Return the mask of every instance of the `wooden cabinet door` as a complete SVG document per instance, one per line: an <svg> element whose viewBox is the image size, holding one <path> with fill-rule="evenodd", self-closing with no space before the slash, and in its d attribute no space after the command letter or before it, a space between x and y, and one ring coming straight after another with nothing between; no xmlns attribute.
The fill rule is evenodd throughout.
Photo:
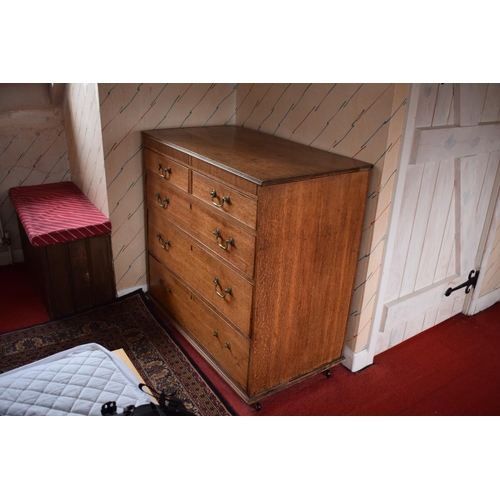
<svg viewBox="0 0 500 500"><path fill-rule="evenodd" d="M486 84L419 84L412 87L398 182L394 198L394 207L380 292L383 299L378 303L375 323L376 343L370 346L371 354L376 354L468 308L466 302L472 295L466 293L467 287L460 288L447 296L446 291L465 282L478 273L485 239L484 228L489 228L498 191L500 150L500 123L492 123L487 114L493 95L498 100L498 89Z"/></svg>

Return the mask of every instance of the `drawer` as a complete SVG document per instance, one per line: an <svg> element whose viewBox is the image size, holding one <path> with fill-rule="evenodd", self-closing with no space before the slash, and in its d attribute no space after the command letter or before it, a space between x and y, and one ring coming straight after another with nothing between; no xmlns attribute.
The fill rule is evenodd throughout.
<svg viewBox="0 0 500 500"><path fill-rule="evenodd" d="M225 218L220 216L212 210L206 207L201 202L194 202L191 206L191 219L189 223L189 232L197 239L220 257L229 262L235 266L247 275L252 278L254 271L255 236L241 228L234 225Z"/></svg>
<svg viewBox="0 0 500 500"><path fill-rule="evenodd" d="M210 303L245 333L250 334L250 319L253 288L251 284L218 259L207 252L186 233L172 222L161 215L158 209L150 209L148 213L148 250L163 264L185 280L190 286L196 290Z"/></svg>
<svg viewBox="0 0 500 500"><path fill-rule="evenodd" d="M148 210L148 251L166 266L170 268L185 278L187 274L187 268L191 266L189 262L192 241L185 232L180 229L173 223L162 215L158 209L154 208Z"/></svg>
<svg viewBox="0 0 500 500"><path fill-rule="evenodd" d="M242 194L226 185L193 171L192 184L192 191L194 196L220 211L230 215L252 228L256 229L257 207L257 201Z"/></svg>
<svg viewBox="0 0 500 500"><path fill-rule="evenodd" d="M188 183L189 173L188 168L164 156L158 154L148 149L144 149L144 164L148 171L155 175L165 183L170 183L188 192Z"/></svg>
<svg viewBox="0 0 500 500"><path fill-rule="evenodd" d="M153 207L159 210L166 216L177 218L188 221L189 219L190 205L189 196L176 188L166 183L160 176L153 175L149 171L146 178L146 206Z"/></svg>
<svg viewBox="0 0 500 500"><path fill-rule="evenodd" d="M196 339L203 348L232 379L239 384L241 388L246 390L249 358L249 341L233 329L197 297L193 294L159 262L153 257L149 256L149 291L154 298L167 309L175 320Z"/></svg>

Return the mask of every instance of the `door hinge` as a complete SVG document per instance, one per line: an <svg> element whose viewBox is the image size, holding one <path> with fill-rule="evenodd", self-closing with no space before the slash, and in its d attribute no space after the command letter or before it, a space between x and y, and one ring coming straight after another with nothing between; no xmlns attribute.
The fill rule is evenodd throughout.
<svg viewBox="0 0 500 500"><path fill-rule="evenodd" d="M475 289L480 272L475 270L471 270L468 277L468 280L454 288L448 288L445 293L445 296L448 296L453 292L462 288L466 287L465 293L467 294L470 293L471 287Z"/></svg>

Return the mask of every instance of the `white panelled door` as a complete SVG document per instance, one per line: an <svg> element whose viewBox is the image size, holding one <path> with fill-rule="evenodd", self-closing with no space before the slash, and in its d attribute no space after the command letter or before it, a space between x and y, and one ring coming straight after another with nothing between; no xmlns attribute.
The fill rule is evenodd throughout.
<svg viewBox="0 0 500 500"><path fill-rule="evenodd" d="M488 239L488 231L494 216L500 181L500 123L483 120L488 114L488 103L496 102L499 91L499 84L417 84L412 86L404 140L381 282L369 349L369 356L373 362L373 356L460 312L475 313L470 308L475 292L473 286L460 288L447 295L446 290L455 288L480 274L481 258Z"/></svg>

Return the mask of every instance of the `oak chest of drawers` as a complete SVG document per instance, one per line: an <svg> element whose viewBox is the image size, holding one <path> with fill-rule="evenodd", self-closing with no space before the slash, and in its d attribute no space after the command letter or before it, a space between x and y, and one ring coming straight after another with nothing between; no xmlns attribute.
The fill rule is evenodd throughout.
<svg viewBox="0 0 500 500"><path fill-rule="evenodd" d="M246 403L253 403L310 375L327 370L341 361L358 258L371 165L240 127L220 126L143 131L148 261L148 294L172 319L181 332L231 386Z"/></svg>

